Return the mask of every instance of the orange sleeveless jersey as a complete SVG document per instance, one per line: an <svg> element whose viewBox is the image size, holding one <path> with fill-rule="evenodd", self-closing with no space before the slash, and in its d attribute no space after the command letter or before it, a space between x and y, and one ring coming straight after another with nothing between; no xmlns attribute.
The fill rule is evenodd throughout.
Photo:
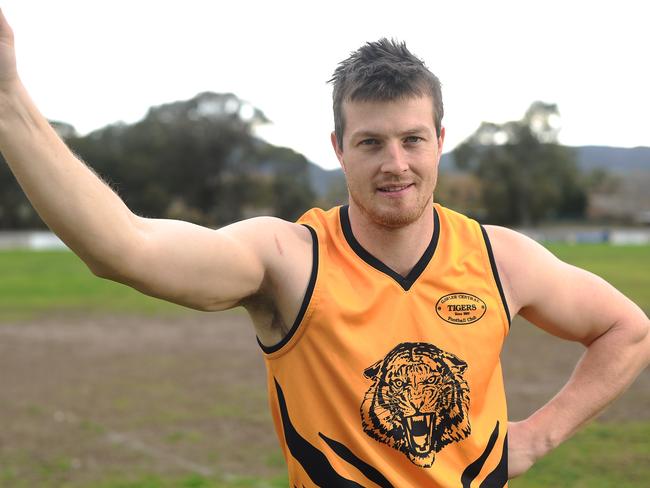
<svg viewBox="0 0 650 488"><path fill-rule="evenodd" d="M263 348L268 374L269 400L276 430L286 459L291 487L507 487L507 411L499 356L511 322L487 235L477 222L436 204L433 209L435 220L434 234L427 250L408 276L402 277L364 250L351 233L347 205L326 211L311 209L297 221L309 227L314 242L312 274L302 307L288 335L278 345Z"/></svg>

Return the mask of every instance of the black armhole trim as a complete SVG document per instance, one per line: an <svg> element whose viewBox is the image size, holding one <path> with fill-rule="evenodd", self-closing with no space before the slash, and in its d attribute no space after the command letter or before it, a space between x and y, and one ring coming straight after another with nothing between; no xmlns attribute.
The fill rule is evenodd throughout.
<svg viewBox="0 0 650 488"><path fill-rule="evenodd" d="M504 309L506 313L508 324L511 324L511 317L510 313L505 296L500 278L498 272L493 252L489 238L485 228L481 225L480 227L486 246L493 275L495 279L501 300L503 304Z"/></svg>
<svg viewBox="0 0 650 488"><path fill-rule="evenodd" d="M345 238L352 250L364 261L371 266L395 280L405 291L409 290L428 265L434 254L438 243L440 232L440 222L437 210L433 207L434 219L434 228L432 237L430 242L424 253L416 264L406 277L400 275L366 250L361 245L356 239L352 231L348 212L349 206L345 205L340 208L339 215L341 227Z"/></svg>
<svg viewBox="0 0 650 488"><path fill-rule="evenodd" d="M258 344L265 354L270 354L277 351L289 342L297 330L302 321L312 297L318 272L319 262L319 251L317 234L310 225L301 224L309 230L312 238L312 269L308 285L299 311L289 331L285 337L275 345L267 346L261 343L259 337L256 337Z"/></svg>

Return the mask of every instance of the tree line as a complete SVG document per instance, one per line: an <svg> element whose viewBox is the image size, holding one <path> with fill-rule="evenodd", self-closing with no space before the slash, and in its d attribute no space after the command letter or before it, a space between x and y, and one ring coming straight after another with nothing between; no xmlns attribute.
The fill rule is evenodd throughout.
<svg viewBox="0 0 650 488"><path fill-rule="evenodd" d="M256 215L273 215L292 221L313 205L336 205L345 194L344 182L335 180L339 188L329 188L325 195L318 195L311 185L307 158L289 148L277 147L254 136L255 125L269 122L263 112L231 94L205 92L189 100L153 107L141 121L133 124L113 124L81 137L68 124L52 123L72 150L118 193L132 211L142 216L186 220L213 228ZM581 219L585 214L590 179L580 174L573 151L557 143L556 105L534 102L521 120L498 124L485 122L452 152L456 167L463 176L442 173L436 195L437 201L470 214L483 222L507 225L531 225L561 218ZM0 229L31 229L44 227L5 164L0 164Z"/></svg>
<svg viewBox="0 0 650 488"><path fill-rule="evenodd" d="M591 180L580 173L574 151L558 143L559 113L557 105L537 101L530 105L522 119L501 124L484 121L474 133L454 149L453 154L456 167L474 176L479 182L477 196L469 205L469 210L482 220L492 224L530 226L541 222L562 219L578 220L584 218Z"/></svg>
<svg viewBox="0 0 650 488"><path fill-rule="evenodd" d="M315 202L315 196L308 178L308 161L304 156L288 148L274 146L256 137L253 130L256 125L269 122L263 112L231 94L218 94L206 92L186 101L176 102L152 108L142 120L134 124L113 124L82 137L76 135L73 128L67 124L53 123L73 152L84 161L114 190L136 214L148 217L181 219L208 226L216 227L259 214L275 215L285 219L295 219ZM7 166L3 163L0 167L0 229L42 228L43 224L16 183Z"/></svg>

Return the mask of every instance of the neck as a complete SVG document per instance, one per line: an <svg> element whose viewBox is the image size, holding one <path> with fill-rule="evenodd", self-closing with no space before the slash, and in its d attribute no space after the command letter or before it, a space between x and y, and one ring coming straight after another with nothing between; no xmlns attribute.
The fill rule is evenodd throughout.
<svg viewBox="0 0 650 488"><path fill-rule="evenodd" d="M410 224L396 228L383 226L377 223L370 218L350 199L349 211L350 225L355 238L363 248L393 270L403 276L407 276L420 259L431 241L434 230L434 222L432 202L426 208L420 217Z"/></svg>

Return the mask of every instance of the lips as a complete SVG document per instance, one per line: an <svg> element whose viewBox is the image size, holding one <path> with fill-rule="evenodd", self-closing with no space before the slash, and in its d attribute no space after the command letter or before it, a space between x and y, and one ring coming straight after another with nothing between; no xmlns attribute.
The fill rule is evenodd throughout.
<svg viewBox="0 0 650 488"><path fill-rule="evenodd" d="M406 189L412 186L412 182L407 184L398 184L400 185L395 184L387 185L379 187L378 189L380 192L389 193L397 193Z"/></svg>

